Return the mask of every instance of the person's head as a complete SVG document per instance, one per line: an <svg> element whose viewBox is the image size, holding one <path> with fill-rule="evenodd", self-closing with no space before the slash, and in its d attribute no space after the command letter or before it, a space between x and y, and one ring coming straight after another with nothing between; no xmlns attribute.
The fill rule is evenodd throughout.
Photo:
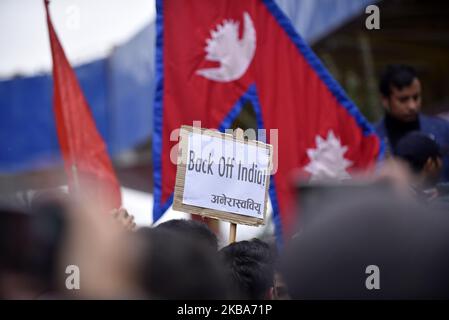
<svg viewBox="0 0 449 320"><path fill-rule="evenodd" d="M189 239L194 239L198 241L214 251L217 251L218 247L218 242L217 237L210 229L206 224L195 220L177 219L173 219L160 224L155 229L162 230L167 230L175 232L180 236L185 237Z"/></svg>
<svg viewBox="0 0 449 320"><path fill-rule="evenodd" d="M315 206L318 217L304 226L286 245L281 255L281 271L292 299L427 299L436 298L440 299L449 297L448 275L449 258L447 254L449 247L449 216L444 211L430 210L428 206L411 199L399 199L383 190L372 189L371 193L358 194L351 190L344 195L340 193L340 200L328 201L325 205Z"/></svg>
<svg viewBox="0 0 449 320"><path fill-rule="evenodd" d="M383 106L388 114L399 121L406 122L415 121L421 108L421 84L414 69L410 66L397 64L398 65L389 65L384 71L381 77L379 87Z"/></svg>
<svg viewBox="0 0 449 320"><path fill-rule="evenodd" d="M271 299L272 295L274 279L274 264L272 252L268 244L258 239L254 239L250 241L242 241L233 243L221 249L219 253L226 270L230 294L230 298L235 299L249 299L254 300Z"/></svg>
<svg viewBox="0 0 449 320"><path fill-rule="evenodd" d="M56 210L56 205L49 204L44 207L43 202L40 207L32 210L27 210L0 205L0 298L7 299L34 299L55 289L55 275L64 225L62 214Z"/></svg>
<svg viewBox="0 0 449 320"><path fill-rule="evenodd" d="M442 168L442 157L440 148L437 142L425 133L415 131L407 134L398 141L395 152L395 155L407 163L412 171L426 184L435 184L439 180Z"/></svg>
<svg viewBox="0 0 449 320"><path fill-rule="evenodd" d="M217 253L207 249L203 244L194 239L189 239L182 234L178 234L173 230L161 228L139 228L134 235L139 253L138 277L145 295L153 299L213 300L226 298L226 291L224 282L223 271L218 262Z"/></svg>

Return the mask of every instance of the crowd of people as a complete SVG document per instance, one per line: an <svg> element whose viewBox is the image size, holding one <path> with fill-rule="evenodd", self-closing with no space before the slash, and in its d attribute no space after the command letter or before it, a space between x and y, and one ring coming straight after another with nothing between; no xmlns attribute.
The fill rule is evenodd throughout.
<svg viewBox="0 0 449 320"><path fill-rule="evenodd" d="M378 169L369 176L344 182L296 186L300 201L297 207L298 224L284 238L283 244L273 238L245 240L223 245L205 223L197 220L170 220L155 227L137 227L131 214L123 208L114 210L109 214L100 214L95 200L80 193L75 196L58 189L36 192L30 200L20 203L13 197L3 196L0 205L0 299L7 299L223 299L265 300L272 299L406 299L449 298L449 124L442 119L421 115L421 84L415 71L410 66L394 65L387 68L380 81L380 89L385 115L376 128L387 149L387 154ZM375 266L379 277L377 286L368 286L368 266ZM78 279L67 266L76 266Z"/></svg>

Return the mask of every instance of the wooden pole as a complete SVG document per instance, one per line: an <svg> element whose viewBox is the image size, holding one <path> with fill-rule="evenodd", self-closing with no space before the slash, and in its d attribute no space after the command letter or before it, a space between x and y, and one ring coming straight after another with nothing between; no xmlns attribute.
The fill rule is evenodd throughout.
<svg viewBox="0 0 449 320"><path fill-rule="evenodd" d="M229 240L229 244L233 243L236 241L236 237L237 225L236 223L230 223L230 229ZM240 128L236 128L234 131L234 137L239 140L244 141L244 131Z"/></svg>
<svg viewBox="0 0 449 320"><path fill-rule="evenodd" d="M233 223L230 223L230 231L229 240L229 244L234 243L236 240L236 234L237 224Z"/></svg>
<svg viewBox="0 0 449 320"><path fill-rule="evenodd" d="M244 141L244 133L243 129L240 128L236 128L234 131L234 137L239 140Z"/></svg>

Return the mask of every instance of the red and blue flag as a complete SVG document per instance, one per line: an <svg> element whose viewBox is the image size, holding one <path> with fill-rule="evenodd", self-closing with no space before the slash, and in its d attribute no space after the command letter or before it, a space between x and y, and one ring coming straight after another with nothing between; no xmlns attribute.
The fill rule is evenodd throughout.
<svg viewBox="0 0 449 320"><path fill-rule="evenodd" d="M170 161L170 152L177 142L170 138L171 133L183 125L192 125L194 121L201 121L201 127L223 130L228 129L246 102L250 101L255 110L258 127L268 130L277 128L277 172L272 177L270 185L270 195L277 235L285 234L293 224L293 217L289 209L293 199L291 180L292 172L300 167L310 179L318 179L323 176L348 177L355 171L372 168L381 153L381 144L373 129L309 47L297 33L287 17L272 0L184 0L157 0L157 41L156 60L157 84L155 101L153 149L154 161L154 220L159 219L172 202L176 171L176 165Z"/></svg>

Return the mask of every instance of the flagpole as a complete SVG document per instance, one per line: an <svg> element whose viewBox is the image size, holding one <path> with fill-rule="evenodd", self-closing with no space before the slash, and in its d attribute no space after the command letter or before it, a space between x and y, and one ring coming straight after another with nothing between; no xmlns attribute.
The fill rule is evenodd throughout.
<svg viewBox="0 0 449 320"><path fill-rule="evenodd" d="M59 145L64 163L71 192L84 194L95 191L95 196L101 196L108 207L119 207L121 203L120 186L111 161L108 154L106 144L98 130L96 124L78 81L77 77L66 56L52 23L48 0L44 0L53 66L52 70L53 78L53 107ZM89 176L89 185L85 186L84 175L87 169ZM86 158L83 154L91 154L92 156ZM87 187L89 191L83 189Z"/></svg>

